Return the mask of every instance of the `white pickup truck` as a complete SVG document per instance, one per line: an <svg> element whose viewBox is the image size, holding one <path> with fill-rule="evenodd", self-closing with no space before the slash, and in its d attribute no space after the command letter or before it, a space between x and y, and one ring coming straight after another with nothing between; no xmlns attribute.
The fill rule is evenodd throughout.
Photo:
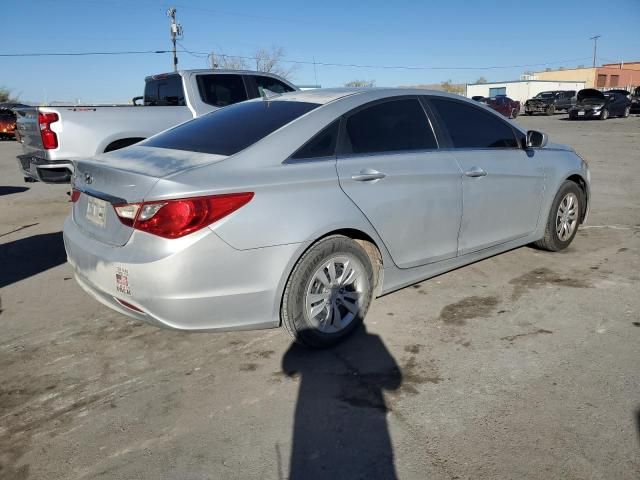
<svg viewBox="0 0 640 480"><path fill-rule="evenodd" d="M75 160L92 156L126 147L180 123L231 104L260 96L262 90L279 93L297 90L291 83L273 74L248 71L200 70L185 70L180 72L155 75L145 78L144 105L133 104L106 106L79 105L17 108L17 138L22 144L23 153L17 157L26 182L40 180L47 183L68 183L73 173Z"/></svg>

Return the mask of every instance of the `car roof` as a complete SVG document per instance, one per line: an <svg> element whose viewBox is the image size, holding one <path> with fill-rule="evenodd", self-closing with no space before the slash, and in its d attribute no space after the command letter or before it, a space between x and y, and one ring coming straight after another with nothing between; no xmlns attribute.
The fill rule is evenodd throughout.
<svg viewBox="0 0 640 480"><path fill-rule="evenodd" d="M433 90L416 88L368 87L364 88L333 88L315 89L285 93L268 99L270 101L294 101L314 103L323 105L350 96L357 95L364 101L380 99L389 97L411 95L427 95L448 97L470 101L467 97L460 95Z"/></svg>

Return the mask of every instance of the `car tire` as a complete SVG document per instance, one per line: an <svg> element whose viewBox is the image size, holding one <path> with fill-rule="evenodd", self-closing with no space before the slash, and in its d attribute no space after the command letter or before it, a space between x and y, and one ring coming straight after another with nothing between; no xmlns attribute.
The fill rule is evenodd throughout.
<svg viewBox="0 0 640 480"><path fill-rule="evenodd" d="M546 110L546 112L545 112L547 116L553 116L555 113L555 107L554 105L550 105Z"/></svg>
<svg viewBox="0 0 640 480"><path fill-rule="evenodd" d="M335 235L322 239L308 249L298 261L289 278L283 295L281 307L281 318L283 326L296 342L311 348L327 348L340 342L362 323L373 297L374 283L374 271L368 254L360 244L345 236Z"/></svg>
<svg viewBox="0 0 640 480"><path fill-rule="evenodd" d="M518 113L517 109L513 108L515 109L512 109L511 117L512 119L516 119L518 115Z"/></svg>
<svg viewBox="0 0 640 480"><path fill-rule="evenodd" d="M600 115L599 120L605 121L608 117L609 119L609 113L607 109L605 108L603 108Z"/></svg>
<svg viewBox="0 0 640 480"><path fill-rule="evenodd" d="M626 107L622 116L624 118L628 118L630 114L630 107Z"/></svg>
<svg viewBox="0 0 640 480"><path fill-rule="evenodd" d="M578 185L574 182L567 180L562 185L557 192L552 204L546 224L544 237L534 243L535 246L544 250L555 252L565 249L571 244L577 232L584 205L584 196L582 191Z"/></svg>

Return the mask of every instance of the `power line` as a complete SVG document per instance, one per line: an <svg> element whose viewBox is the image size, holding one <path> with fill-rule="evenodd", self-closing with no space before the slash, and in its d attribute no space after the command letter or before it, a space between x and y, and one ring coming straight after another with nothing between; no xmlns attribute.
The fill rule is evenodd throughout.
<svg viewBox="0 0 640 480"><path fill-rule="evenodd" d="M0 53L0 57L31 57L54 56L84 56L107 55L123 55L146 54L155 54L172 53L168 50L148 50L144 51L123 51L101 52L40 52L18 53Z"/></svg>
<svg viewBox="0 0 640 480"><path fill-rule="evenodd" d="M518 68L524 68L574 62L590 59L592 57L582 57L571 59L527 64L509 65L474 66L423 66L401 65L384 65L328 62L287 59L281 59L282 62L287 63L333 67L363 68L372 69L422 70L488 70ZM0 57L30 57L53 56L82 56L105 55L157 54L172 53L170 50L147 50L145 51L123 51L101 52L50 52L0 53ZM184 52L199 58L206 58L211 52L194 51L187 49L181 44L179 44ZM218 53L217 56L228 58L237 58L256 61L257 57Z"/></svg>

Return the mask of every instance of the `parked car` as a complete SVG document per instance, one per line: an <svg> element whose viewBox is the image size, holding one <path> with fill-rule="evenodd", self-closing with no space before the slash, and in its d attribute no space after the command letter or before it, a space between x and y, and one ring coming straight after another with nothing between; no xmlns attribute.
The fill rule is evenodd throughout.
<svg viewBox="0 0 640 480"><path fill-rule="evenodd" d="M628 96L619 91L610 91L604 92L594 89L583 89L578 92L576 105L569 110L569 118L573 119L584 118L597 118L601 120L605 120L611 116L628 117L631 109L631 101Z"/></svg>
<svg viewBox="0 0 640 480"><path fill-rule="evenodd" d="M267 328L282 325L300 342L317 348L337 343L363 320L373 298L450 270L531 242L553 252L567 248L587 215L590 177L586 163L568 146L548 144L546 134L524 130L483 105L451 94L419 89L330 89L288 93L269 101L258 99L236 104L175 127L127 149L78 161L72 194L73 208L64 225L64 241L70 264L80 285L100 302L130 317L173 329L196 331Z"/></svg>
<svg viewBox="0 0 640 480"><path fill-rule="evenodd" d="M186 70L175 73L155 75L145 79L144 106L127 105L111 106L71 105L67 106L19 108L17 125L24 153L17 158L24 177L51 183L68 183L74 171L74 160L127 147L170 127L214 110L242 101L260 96L261 89L279 93L298 90L295 86L280 77L262 72L209 70Z"/></svg>
<svg viewBox="0 0 640 480"><path fill-rule="evenodd" d="M639 114L640 114L640 86L634 89L631 95L631 100L630 113Z"/></svg>
<svg viewBox="0 0 640 480"><path fill-rule="evenodd" d="M521 106L520 102L512 99L506 96L497 96L495 97L487 98L485 103L491 108L497 111L508 118L516 118L520 112Z"/></svg>
<svg viewBox="0 0 640 480"><path fill-rule="evenodd" d="M16 119L16 115L12 110L8 109L0 109L0 140L11 139L15 139Z"/></svg>
<svg viewBox="0 0 640 480"><path fill-rule="evenodd" d="M568 110L570 108L576 103L576 91L572 90L566 91L547 91L539 93L531 99L527 100L524 105L526 115L532 115L535 113L544 113L549 116L553 115L556 111Z"/></svg>

